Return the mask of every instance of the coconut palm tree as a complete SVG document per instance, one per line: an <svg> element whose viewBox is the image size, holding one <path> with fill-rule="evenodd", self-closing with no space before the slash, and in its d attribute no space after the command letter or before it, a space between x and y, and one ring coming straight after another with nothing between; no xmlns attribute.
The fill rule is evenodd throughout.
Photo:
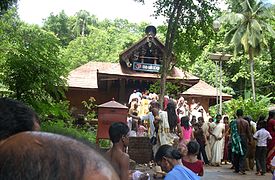
<svg viewBox="0 0 275 180"><path fill-rule="evenodd" d="M240 12L233 12L227 13L218 20L223 23L228 24L231 28L225 35L225 42L229 44L230 43L234 44L235 50L235 55L240 52L244 52L248 54L249 58L250 66L251 82L254 102L256 97L255 93L254 70L254 57L260 53L264 46L267 46L266 38L268 33L270 33L271 37L275 38L275 33L271 26L267 23L269 19L274 19L270 9L264 6L264 5L261 1L257 2L256 0L243 0L241 3L241 7Z"/></svg>

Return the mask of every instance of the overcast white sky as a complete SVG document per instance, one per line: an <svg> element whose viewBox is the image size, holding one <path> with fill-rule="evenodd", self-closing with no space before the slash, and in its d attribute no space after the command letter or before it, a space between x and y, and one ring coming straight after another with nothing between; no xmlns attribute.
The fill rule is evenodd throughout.
<svg viewBox="0 0 275 180"><path fill-rule="evenodd" d="M105 18L109 19L113 19L118 18L127 19L131 22L135 22L138 23L143 21L148 22L156 26L161 24L165 20L162 18L155 19L152 15L154 11L153 2L156 0L145 0L145 5L142 5L142 3L138 3L133 0L18 0L18 10L20 18L24 21L31 24L37 24L42 25L42 20L48 17L52 11L55 15L64 10L67 15L71 16L80 10L87 10L91 15L93 14L97 16L101 21ZM262 0L274 4L275 0Z"/></svg>
<svg viewBox="0 0 275 180"><path fill-rule="evenodd" d="M146 0L145 6L141 4L143 3L138 3L133 0L18 0L18 12L22 20L29 23L33 24L42 24L42 19L47 18L52 11L55 14L57 14L63 10L64 10L67 15L71 16L80 10L87 10L91 15L93 14L97 16L101 20L105 18L112 19L118 18L127 19L131 22L135 22L138 23L144 21L151 23L154 25L159 25L164 19L160 19L156 20L152 15L154 11L153 5L152 4L153 0Z"/></svg>

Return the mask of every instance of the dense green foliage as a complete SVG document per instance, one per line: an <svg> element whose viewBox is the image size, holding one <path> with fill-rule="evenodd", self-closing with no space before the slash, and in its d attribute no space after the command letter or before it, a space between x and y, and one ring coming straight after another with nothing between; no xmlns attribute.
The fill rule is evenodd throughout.
<svg viewBox="0 0 275 180"><path fill-rule="evenodd" d="M1 39L0 50L0 68L1 72L0 79L0 83L3 89L6 88L1 94L15 98L33 106L42 116L46 115L53 115L48 111L44 111L47 109L51 109L54 114L57 105L64 96L64 90L66 83L67 69L65 64L60 57L60 50L59 41L53 33L46 31L35 25L29 25L20 21L14 10L12 10L5 14L1 19L0 34Z"/></svg>
<svg viewBox="0 0 275 180"><path fill-rule="evenodd" d="M226 112L230 119L232 119L236 118L236 112L238 109L242 109L244 112L244 116L251 116L254 121L258 121L258 120L260 116L264 116L267 117L268 111L268 107L270 106L270 102L272 98L267 96L257 96L257 98L255 102L254 102L253 98L250 98L244 99L241 97L240 97L237 99L233 99L229 101L224 103L223 110L223 112ZM215 114L215 107L212 107L210 110L210 114L213 115Z"/></svg>
<svg viewBox="0 0 275 180"><path fill-rule="evenodd" d="M16 6L18 0L1 0L0 3L0 18L1 16L2 15L9 9L15 6Z"/></svg>
<svg viewBox="0 0 275 180"><path fill-rule="evenodd" d="M86 131L79 128L76 128L73 126L63 122L62 120L58 120L56 121L48 121L42 122L41 126L41 130L47 132L55 133L68 136L82 140L85 140L92 143L95 143L96 137L96 132L90 131Z"/></svg>
<svg viewBox="0 0 275 180"><path fill-rule="evenodd" d="M256 96L255 89L254 70L255 56L259 54L263 50L263 46L266 45L267 47L266 38L267 35L271 35L271 37L275 37L275 33L271 26L268 23L269 20L275 18L271 13L270 8L266 8L261 1L259 3L255 0L245 0L240 3L241 8L233 9L233 12L229 12L224 15L220 18L220 21L229 24L229 28L225 36L225 41L227 44L232 43L234 46L234 55L240 52L248 54L249 58L252 90L253 99L255 100Z"/></svg>
<svg viewBox="0 0 275 180"><path fill-rule="evenodd" d="M174 83L168 82L166 84L166 93L171 97L177 98L181 90L182 92L183 90L183 88L180 88L178 85L178 83ZM151 85L150 86L149 91L152 92L159 92L160 90L160 83L158 80L157 82Z"/></svg>

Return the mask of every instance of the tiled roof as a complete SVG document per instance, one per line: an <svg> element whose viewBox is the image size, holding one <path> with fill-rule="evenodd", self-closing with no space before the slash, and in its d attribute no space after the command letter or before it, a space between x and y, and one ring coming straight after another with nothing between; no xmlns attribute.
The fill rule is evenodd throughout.
<svg viewBox="0 0 275 180"><path fill-rule="evenodd" d="M75 69L69 73L68 79L68 83L69 87L88 88L98 88L97 79L97 70L108 69L112 63L94 62L89 62Z"/></svg>
<svg viewBox="0 0 275 180"><path fill-rule="evenodd" d="M212 97L216 97L216 88L213 87L205 82L201 80L198 83L191 87L189 89L182 93L180 94L185 95L203 96ZM224 93L222 93L223 98L226 99L231 99L232 97L231 95Z"/></svg>
<svg viewBox="0 0 275 180"><path fill-rule="evenodd" d="M125 77L146 78L159 78L159 75L154 73L136 72L122 66L118 63L98 62L92 62L92 61L85 64L83 65L70 72L68 78L68 83L69 87L88 88L98 88L97 79L97 71L99 75L100 74L113 75ZM172 71L170 76L167 77L167 79L177 79L194 80L198 82L199 78L189 73L181 71L179 68L175 67Z"/></svg>

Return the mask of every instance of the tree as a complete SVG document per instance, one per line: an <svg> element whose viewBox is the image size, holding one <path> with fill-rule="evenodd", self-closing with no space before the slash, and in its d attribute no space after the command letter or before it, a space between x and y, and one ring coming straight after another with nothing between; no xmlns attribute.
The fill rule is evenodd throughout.
<svg viewBox="0 0 275 180"><path fill-rule="evenodd" d="M225 36L225 42L234 44L235 50L235 54L243 50L249 55L250 69L251 80L253 99L256 100L255 86L254 77L254 57L260 53L266 43L266 38L267 32L271 33L272 37L274 37L275 33L270 25L267 23L268 19L274 19L274 17L264 5L260 2L257 3L255 0L244 0L241 4L241 8L239 12L228 13L220 18L220 21L230 25L231 29L227 33Z"/></svg>
<svg viewBox="0 0 275 180"><path fill-rule="evenodd" d="M60 59L59 55L60 49L57 37L52 33L47 32L34 25L28 25L15 18L15 16L7 13L0 21L3 26L0 26L0 35L3 39L3 44L0 45L1 50L0 53L1 61L0 65L1 74L0 78L5 86L14 93L12 95L18 99L33 105L37 102L45 101L46 102L50 99L57 99L62 95L65 84L65 79L67 72L65 65Z"/></svg>
<svg viewBox="0 0 275 180"><path fill-rule="evenodd" d="M181 0L156 0L154 4L156 8L155 16L159 16L162 15L168 19L168 27L166 32L165 47L162 66L161 73L160 102L162 106L163 99L165 92L165 88L166 78L169 73L170 69L178 62L174 61L173 63L172 52L174 49L175 55L179 56L184 53L188 55L193 54L190 50L194 50L194 48L189 48L193 42L189 40L199 36L204 35L208 36L213 33L211 29L209 32L209 24L212 24L212 14L216 9L214 4L215 0L205 1ZM184 35L191 38L180 38ZM135 0L143 3L144 3L144 0ZM185 46L183 45L188 44Z"/></svg>
<svg viewBox="0 0 275 180"><path fill-rule="evenodd" d="M141 34L140 30L141 30L140 26L143 26L143 24L139 25L138 24L130 23L126 20L122 19L116 19L112 21L106 19L99 22L95 25L89 25L89 34L84 37L79 37L69 43L69 44L63 51L63 59L70 62L69 68L73 69L90 61L113 62L118 62L119 55L121 52L129 47L140 38Z"/></svg>
<svg viewBox="0 0 275 180"><path fill-rule="evenodd" d="M60 40L63 47L68 45L69 43L73 38L72 29L71 31L70 24L70 20L69 18L65 13L63 9L58 15L54 15L52 12L50 15L47 19L44 20L42 28L48 31L54 32L54 33Z"/></svg>
<svg viewBox="0 0 275 180"><path fill-rule="evenodd" d="M8 10L17 5L17 1L19 0L1 0L0 3L0 17Z"/></svg>

